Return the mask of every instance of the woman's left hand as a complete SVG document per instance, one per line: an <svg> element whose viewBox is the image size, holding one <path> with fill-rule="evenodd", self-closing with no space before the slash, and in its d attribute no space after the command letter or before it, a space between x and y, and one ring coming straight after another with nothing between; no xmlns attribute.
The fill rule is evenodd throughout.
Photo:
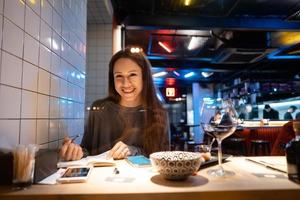
<svg viewBox="0 0 300 200"><path fill-rule="evenodd" d="M109 155L114 159L123 159L130 155L131 153L128 147L129 146L124 143L120 141L116 143L113 148L109 151Z"/></svg>

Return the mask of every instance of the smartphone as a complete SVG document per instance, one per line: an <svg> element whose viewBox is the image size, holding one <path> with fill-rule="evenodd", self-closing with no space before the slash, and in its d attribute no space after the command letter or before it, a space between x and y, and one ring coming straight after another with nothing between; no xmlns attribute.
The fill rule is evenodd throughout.
<svg viewBox="0 0 300 200"><path fill-rule="evenodd" d="M128 163L135 167L144 167L151 166L151 162L150 159L142 155L137 155L139 156L128 156L126 159Z"/></svg>
<svg viewBox="0 0 300 200"><path fill-rule="evenodd" d="M62 183L69 183L82 182L86 182L88 179L92 170L92 167L82 167L74 166L72 167L68 167L61 177L57 179L57 182Z"/></svg>

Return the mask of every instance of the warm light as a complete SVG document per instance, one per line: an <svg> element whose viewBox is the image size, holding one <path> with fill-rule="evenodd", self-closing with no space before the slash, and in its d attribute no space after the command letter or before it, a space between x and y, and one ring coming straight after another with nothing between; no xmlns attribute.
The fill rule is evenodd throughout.
<svg viewBox="0 0 300 200"><path fill-rule="evenodd" d="M30 2L33 6L34 5L36 4L36 0L29 0L29 4Z"/></svg>
<svg viewBox="0 0 300 200"><path fill-rule="evenodd" d="M300 32L283 32L278 34L280 34L279 38L280 36L280 44L286 45L290 45L295 44L300 42Z"/></svg>
<svg viewBox="0 0 300 200"><path fill-rule="evenodd" d="M164 71L161 72L155 73L151 76L154 77L159 77L164 76L168 73Z"/></svg>
<svg viewBox="0 0 300 200"><path fill-rule="evenodd" d="M171 87L167 87L166 90L166 97L175 97L176 93L176 92L175 88Z"/></svg>
<svg viewBox="0 0 300 200"><path fill-rule="evenodd" d="M163 43L159 41L158 44L163 48L169 53L173 52L168 48L170 47L168 47Z"/></svg>
<svg viewBox="0 0 300 200"><path fill-rule="evenodd" d="M130 50L131 53L138 53L142 51L142 48L135 47L131 47Z"/></svg>
<svg viewBox="0 0 300 200"><path fill-rule="evenodd" d="M184 4L185 6L189 6L191 2L191 0L184 0Z"/></svg>

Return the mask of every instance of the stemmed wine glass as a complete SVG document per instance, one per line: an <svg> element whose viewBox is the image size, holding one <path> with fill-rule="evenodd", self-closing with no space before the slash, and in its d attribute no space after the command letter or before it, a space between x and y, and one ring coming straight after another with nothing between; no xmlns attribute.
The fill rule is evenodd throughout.
<svg viewBox="0 0 300 200"><path fill-rule="evenodd" d="M222 166L222 147L221 149L222 140L226 138L235 132L237 126L238 120L238 116L233 104L233 102L229 99L224 100L204 99L202 105L200 112L200 119L202 128L204 132L212 137L216 138L218 145L218 169L213 169L208 171L208 174L214 176L221 177L234 175L234 172L230 171L224 170Z"/></svg>

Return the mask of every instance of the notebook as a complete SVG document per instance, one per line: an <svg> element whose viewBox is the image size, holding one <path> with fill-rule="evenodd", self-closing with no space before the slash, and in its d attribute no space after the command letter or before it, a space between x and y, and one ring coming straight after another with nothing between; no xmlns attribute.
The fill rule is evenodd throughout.
<svg viewBox="0 0 300 200"><path fill-rule="evenodd" d="M94 156L88 156L79 160L73 161L59 161L57 164L57 168L64 168L72 166L85 166L92 165L95 167L101 167L114 166L115 164L113 158L107 159L108 157L108 152L104 152L104 153Z"/></svg>

